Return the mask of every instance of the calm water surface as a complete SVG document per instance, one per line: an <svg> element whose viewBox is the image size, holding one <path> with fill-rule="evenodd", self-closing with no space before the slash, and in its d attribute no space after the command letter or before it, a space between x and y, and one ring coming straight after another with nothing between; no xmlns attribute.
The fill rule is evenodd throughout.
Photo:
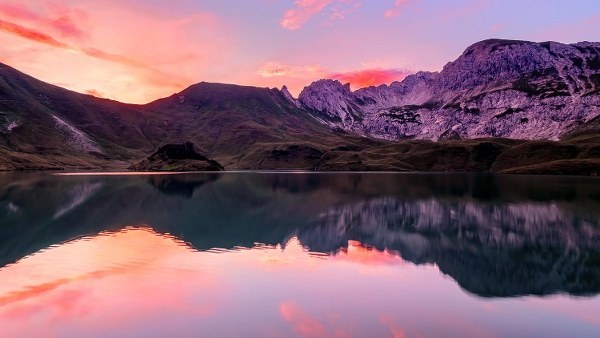
<svg viewBox="0 0 600 338"><path fill-rule="evenodd" d="M8 173L0 175L0 337L475 337L600 337L600 179L565 177L518 177L436 174L340 174L250 173L109 176L105 175L64 176L45 173Z"/></svg>

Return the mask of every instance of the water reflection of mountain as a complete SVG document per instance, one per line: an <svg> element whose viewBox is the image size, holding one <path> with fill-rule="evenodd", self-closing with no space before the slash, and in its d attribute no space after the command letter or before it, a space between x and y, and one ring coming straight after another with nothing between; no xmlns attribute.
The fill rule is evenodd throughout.
<svg viewBox="0 0 600 338"><path fill-rule="evenodd" d="M451 276L465 289L482 296L508 296L532 294L540 295L564 292L576 295L584 295L600 292L600 229L598 219L581 219L553 203L545 204L527 202L519 203L495 204L472 201L464 202L433 199L417 201L409 201L386 197L337 207L324 214L309 227L300 230L299 237L300 241L314 250L328 252L335 251L349 240L355 240L378 249L396 251L405 259L418 264L429 263L436 264L442 272Z"/></svg>
<svg viewBox="0 0 600 338"><path fill-rule="evenodd" d="M541 295L562 292L577 295L600 293L600 182L594 179L550 177L505 177L458 175L338 174L203 174L168 176L136 176L114 177L80 176L58 177L45 174L24 174L12 173L0 176L0 264L5 265L41 249L73 238L106 230L117 230L125 226L146 224L158 231L172 234L201 250L213 248L250 247L256 243L283 244L292 236L297 235L303 245L314 251L334 253L347 245L348 240L357 240L365 245L397 252L405 259L418 264L429 263L436 264L468 291L483 296Z"/></svg>

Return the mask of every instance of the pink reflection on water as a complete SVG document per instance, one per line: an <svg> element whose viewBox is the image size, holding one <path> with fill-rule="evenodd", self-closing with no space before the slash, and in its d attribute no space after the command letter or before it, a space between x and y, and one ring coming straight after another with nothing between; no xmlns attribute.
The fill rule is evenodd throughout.
<svg viewBox="0 0 600 338"><path fill-rule="evenodd" d="M217 278L214 274L194 269L195 259L194 252L181 243L169 237L160 236L148 229L140 228L129 228L121 232L81 239L45 250L4 268L0 272L0 326L4 337L48 337L63 336L62 330L104 331L109 327L123 328L137 324L142 325L147 318L171 312L185 312L194 317L213 312L216 305L209 297L202 299L191 299L189 291L199 287L205 290L218 290ZM171 270L164 274L163 269Z"/></svg>
<svg viewBox="0 0 600 338"><path fill-rule="evenodd" d="M382 315L381 317L380 315L380 322L388 327L390 331L391 335L392 338L406 338L406 334L405 334L404 330L395 324L393 318L390 316L386 315Z"/></svg>
<svg viewBox="0 0 600 338"><path fill-rule="evenodd" d="M296 303L289 301L285 301L280 304L279 309L283 318L291 324L295 332L302 337L313 338L330 337L324 324L317 319L312 317L298 306Z"/></svg>
<svg viewBox="0 0 600 338"><path fill-rule="evenodd" d="M435 266L417 266L404 262L397 254L363 247L359 242L350 241L347 249L334 256L316 255L307 251L295 237L282 247L259 245L253 248L199 252L173 237L159 234L148 228L128 228L115 233L104 233L48 248L0 270L0 337L188 337L203 336L318 337L461 337L465 336L504 337L525 329L538 337L552 332L551 324L568 327L600 324L592 317L600 308L598 298L576 299L560 296L543 299L530 297L523 300L484 300L466 295L450 278L442 277ZM598 333L588 326L582 336Z"/></svg>

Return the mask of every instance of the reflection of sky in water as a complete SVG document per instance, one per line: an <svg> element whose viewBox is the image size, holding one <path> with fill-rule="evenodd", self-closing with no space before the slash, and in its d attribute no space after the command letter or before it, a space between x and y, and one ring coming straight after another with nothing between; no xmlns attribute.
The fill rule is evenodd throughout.
<svg viewBox="0 0 600 338"><path fill-rule="evenodd" d="M260 245L247 249L196 251L174 238L158 234L147 228L127 228L117 232L105 232L95 237L86 237L40 251L0 270L0 326L3 337L214 337L249 336L274 337L436 337L492 337L515 336L546 337L597 337L600 333L600 323L595 314L600 313L600 298L574 298L562 295L503 299L483 299L466 294L452 279L441 274L434 265L416 265L402 260L393 252L365 249L357 241L350 241L348 247L334 256L310 253L303 249L296 238L291 238L284 247Z"/></svg>

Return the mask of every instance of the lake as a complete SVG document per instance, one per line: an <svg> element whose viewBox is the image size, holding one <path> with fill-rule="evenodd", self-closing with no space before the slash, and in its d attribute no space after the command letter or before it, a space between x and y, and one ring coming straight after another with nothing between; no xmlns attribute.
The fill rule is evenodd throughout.
<svg viewBox="0 0 600 338"><path fill-rule="evenodd" d="M0 173L0 337L484 337L600 337L600 178L471 175L467 174L351 173L240 173L133 175L25 173Z"/></svg>

